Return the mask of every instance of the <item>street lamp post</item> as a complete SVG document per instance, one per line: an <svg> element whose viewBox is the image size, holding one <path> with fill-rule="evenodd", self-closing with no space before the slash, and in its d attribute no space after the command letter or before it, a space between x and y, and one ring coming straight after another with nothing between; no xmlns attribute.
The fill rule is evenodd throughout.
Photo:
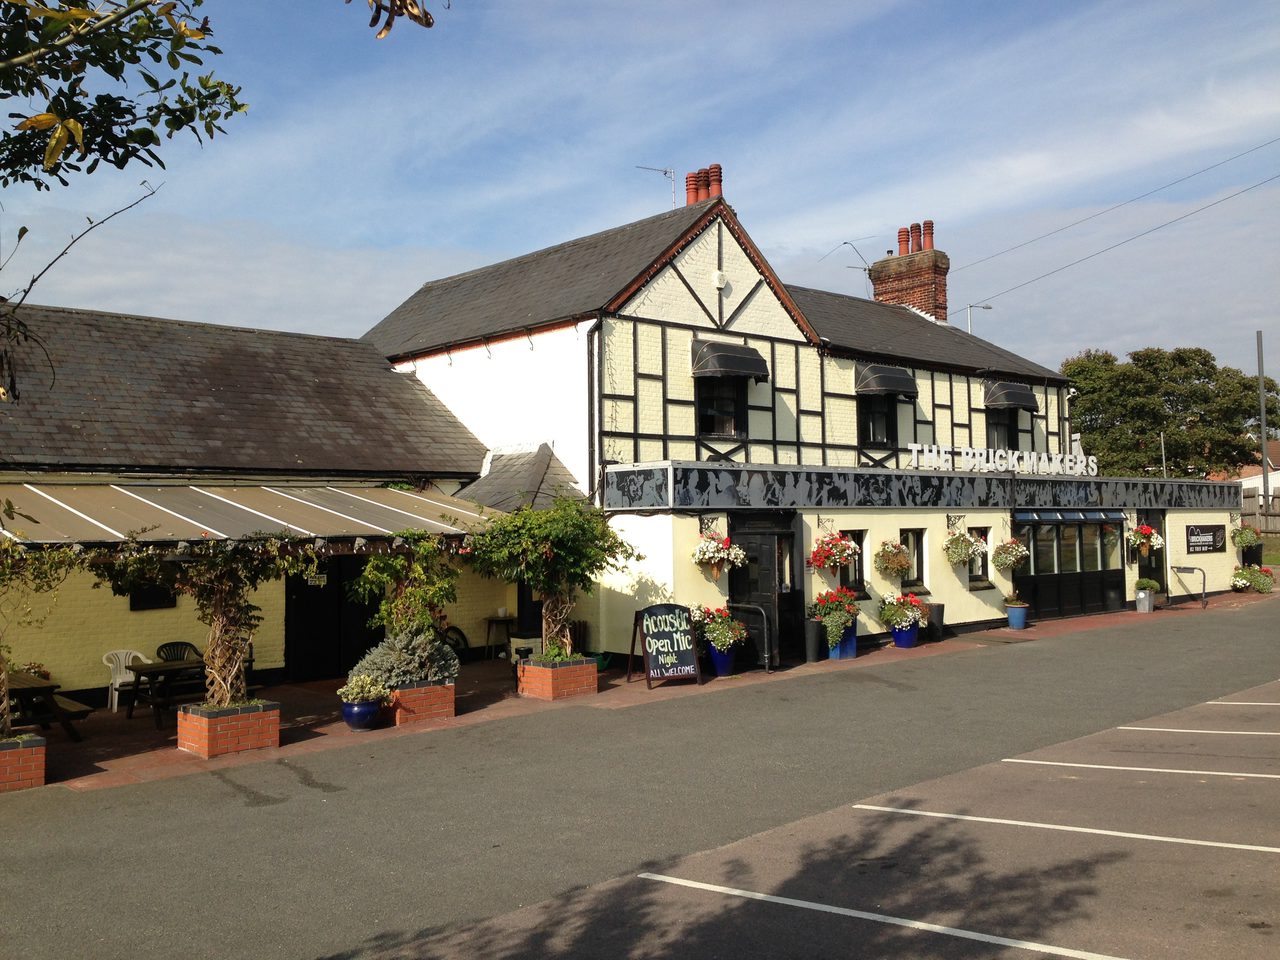
<svg viewBox="0 0 1280 960"><path fill-rule="evenodd" d="M966 306L967 324L967 332L972 335L972 309L977 308L987 310L991 310L992 308L990 304L970 304Z"/></svg>

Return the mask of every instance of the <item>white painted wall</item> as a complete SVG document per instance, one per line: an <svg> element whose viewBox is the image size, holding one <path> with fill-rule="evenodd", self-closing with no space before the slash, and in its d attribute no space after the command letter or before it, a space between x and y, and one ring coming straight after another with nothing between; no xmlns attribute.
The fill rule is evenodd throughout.
<svg viewBox="0 0 1280 960"><path fill-rule="evenodd" d="M584 321L573 326L490 344L457 350L401 364L397 369L410 370L489 448L530 448L546 441L573 475L583 491L589 490L588 419L590 400L587 377L589 323Z"/></svg>

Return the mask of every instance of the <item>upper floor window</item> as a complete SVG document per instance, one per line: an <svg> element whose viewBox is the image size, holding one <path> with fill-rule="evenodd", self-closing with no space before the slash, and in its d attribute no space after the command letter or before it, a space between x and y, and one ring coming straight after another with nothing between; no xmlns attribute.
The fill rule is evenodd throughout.
<svg viewBox="0 0 1280 960"><path fill-rule="evenodd" d="M892 394L858 396L857 400L858 414L859 445L866 447L897 447L897 396Z"/></svg>
<svg viewBox="0 0 1280 960"><path fill-rule="evenodd" d="M987 423L987 444L990 449L1019 450L1018 409L988 409L986 413Z"/></svg>
<svg viewBox="0 0 1280 960"><path fill-rule="evenodd" d="M746 435L747 402L746 397L746 380L742 377L704 377L695 379L695 399L697 415L698 435L741 438Z"/></svg>

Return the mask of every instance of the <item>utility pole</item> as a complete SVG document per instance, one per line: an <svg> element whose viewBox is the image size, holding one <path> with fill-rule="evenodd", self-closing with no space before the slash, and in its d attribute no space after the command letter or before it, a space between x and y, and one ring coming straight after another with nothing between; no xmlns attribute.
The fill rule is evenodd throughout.
<svg viewBox="0 0 1280 960"><path fill-rule="evenodd" d="M1258 383L1260 410L1262 482L1260 513L1264 515L1270 513L1270 500L1268 454L1268 437L1265 381L1263 351L1263 336L1260 329L1256 334L1258 370Z"/></svg>

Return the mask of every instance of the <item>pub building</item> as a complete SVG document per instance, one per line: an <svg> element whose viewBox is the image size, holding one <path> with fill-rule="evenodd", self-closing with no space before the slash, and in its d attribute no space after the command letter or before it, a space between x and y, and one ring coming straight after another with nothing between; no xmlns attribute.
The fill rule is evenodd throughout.
<svg viewBox="0 0 1280 960"><path fill-rule="evenodd" d="M943 606L948 628L974 628L1004 621L1003 598L1016 589L1038 619L1119 609L1133 602L1135 580L1150 576L1174 597L1200 592L1200 576L1174 568L1203 568L1209 592L1226 590L1239 555L1226 538L1241 509L1238 484L1143 478L1104 478L1071 433L1071 384L1060 374L947 323L947 255L935 247L931 220L900 229L897 248L869 268L874 300L787 284L776 275L722 195L722 169L716 164L687 176L687 203L677 209L457 276L428 282L364 336L400 369L413 372L489 450L494 464L514 451L550 448L555 469L606 508L616 528L644 558L608 576L577 610L590 623L594 649L627 651L634 611L653 603L742 604L758 647L769 622L769 660L798 655L806 606L821 591L846 583L863 598L859 634L884 635L875 613L882 595L911 592ZM805 568L816 538L844 531L862 547L857 562L837 574ZM721 577L690 559L702 533L726 534L749 560ZM968 531L986 540L987 550L964 567L950 565L941 547L948 530ZM884 540L905 544L912 567L899 582L874 570L871 555ZM992 546L1013 536L1027 544L1031 557L1011 578L990 564ZM1145 522L1161 533L1167 546L1140 558L1125 546L1125 533Z"/></svg>

